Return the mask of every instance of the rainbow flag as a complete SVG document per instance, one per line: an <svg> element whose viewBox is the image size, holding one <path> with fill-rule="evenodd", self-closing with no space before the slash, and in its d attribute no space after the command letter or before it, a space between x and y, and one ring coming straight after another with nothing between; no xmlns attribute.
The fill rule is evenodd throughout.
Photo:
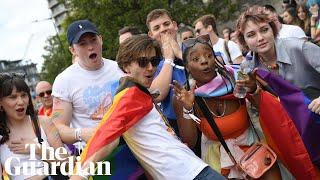
<svg viewBox="0 0 320 180"><path fill-rule="evenodd" d="M268 143L278 154L280 158L293 175L298 179L317 179L317 170L314 166L320 167L320 138L316 137L320 130L319 116L309 110L306 103L310 102L302 92L300 89L289 83L279 76L261 69L257 69L257 75L267 82L272 89L278 96L278 98L264 91L260 93L261 97L260 102L259 114L260 122Z"/></svg>
<svg viewBox="0 0 320 180"><path fill-rule="evenodd" d="M111 166L111 176L102 175L98 175L92 176L88 179L93 180L119 180L123 179L130 180L135 180L139 178L140 176L144 174L144 170L139 164L139 163L134 156L131 151L126 144L122 144L124 145L119 145L114 151L102 161L106 161L110 162Z"/></svg>
<svg viewBox="0 0 320 180"><path fill-rule="evenodd" d="M113 104L104 116L99 125L96 131L89 141L86 147L83 151L81 155L81 163L83 163L89 158L99 152L102 148L121 136L126 131L133 126L147 114L150 112L153 107L153 100L148 90L134 81L132 78L127 77L120 79L120 85L113 100ZM113 151L113 154L120 154L117 152L123 152L119 155L128 153L127 151L128 146L121 150L119 147ZM128 165L121 162L122 155L117 161L122 166L128 169ZM142 169L137 167L131 175L139 174ZM127 176L127 178L120 177L118 178L111 178L114 179L135 179L131 176ZM115 165L111 159L111 168ZM119 172L119 176L120 174L126 172Z"/></svg>

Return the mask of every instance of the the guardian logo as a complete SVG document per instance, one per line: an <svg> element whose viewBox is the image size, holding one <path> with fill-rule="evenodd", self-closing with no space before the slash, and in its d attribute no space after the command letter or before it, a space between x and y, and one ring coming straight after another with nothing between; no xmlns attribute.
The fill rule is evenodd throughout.
<svg viewBox="0 0 320 180"><path fill-rule="evenodd" d="M80 156L68 156L67 150L63 147L57 148L55 151L52 147L48 147L45 145L28 144L24 147L26 148L30 147L30 158L21 162L19 157L11 157L6 160L5 165L5 171L10 175L33 175L57 175L57 169L59 168L61 174L68 176L75 175L86 176L86 177L94 175L111 175L110 168L110 162L107 161L103 162L96 162L98 163L89 162L89 165L85 165L81 164L80 160L81 160ZM41 146L41 161L37 158L36 151L36 146ZM86 167L85 169L82 167Z"/></svg>

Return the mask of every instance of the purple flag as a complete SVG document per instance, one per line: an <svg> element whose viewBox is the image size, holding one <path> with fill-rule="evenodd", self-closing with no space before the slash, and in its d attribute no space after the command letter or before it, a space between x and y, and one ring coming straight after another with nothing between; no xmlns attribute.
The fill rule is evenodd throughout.
<svg viewBox="0 0 320 180"><path fill-rule="evenodd" d="M281 77L277 75L261 69L257 69L257 74L268 83L268 84L274 91L279 97L281 103L288 113L290 117L294 123L302 139L312 161L320 169L320 137L319 139L320 131L320 116L310 111L307 106L311 101L305 96L301 90L288 82Z"/></svg>

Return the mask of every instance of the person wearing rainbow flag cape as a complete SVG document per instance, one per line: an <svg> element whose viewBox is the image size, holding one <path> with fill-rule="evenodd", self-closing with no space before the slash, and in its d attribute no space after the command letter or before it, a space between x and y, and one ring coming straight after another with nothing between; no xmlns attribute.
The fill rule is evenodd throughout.
<svg viewBox="0 0 320 180"><path fill-rule="evenodd" d="M156 94L150 93L148 89L151 85L157 66L161 59L161 51L159 43L146 35L136 35L123 42L120 46L117 57L118 66L129 76L120 79L118 89L114 96L113 103L109 110L104 116L99 126L81 155L82 169L86 169L91 162L97 162L107 156L118 143L120 135L122 136L133 153L145 170L155 179L215 179L225 179L213 170L199 158L184 144L180 141L172 128L153 99ZM79 176L72 176L71 179L77 179L86 178Z"/></svg>

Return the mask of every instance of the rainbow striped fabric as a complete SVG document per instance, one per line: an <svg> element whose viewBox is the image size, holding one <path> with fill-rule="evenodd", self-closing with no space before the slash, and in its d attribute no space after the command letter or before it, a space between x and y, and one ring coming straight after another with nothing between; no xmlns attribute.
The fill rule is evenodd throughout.
<svg viewBox="0 0 320 180"><path fill-rule="evenodd" d="M115 95L112 106L110 108L104 116L99 125L96 131L89 141L86 147L81 154L81 162L84 163L89 158L99 152L104 147L118 138L131 127L141 120L144 116L150 112L153 107L153 100L148 90L134 81L132 78L125 77L120 80L120 85ZM133 163L131 167L126 162L131 160L136 163L136 159L132 159L133 155L126 145L123 147L119 147L113 151L113 153L106 160L111 161L111 174L110 179L136 179L137 176L143 172L142 168L137 164ZM100 179L106 179L106 177Z"/></svg>

